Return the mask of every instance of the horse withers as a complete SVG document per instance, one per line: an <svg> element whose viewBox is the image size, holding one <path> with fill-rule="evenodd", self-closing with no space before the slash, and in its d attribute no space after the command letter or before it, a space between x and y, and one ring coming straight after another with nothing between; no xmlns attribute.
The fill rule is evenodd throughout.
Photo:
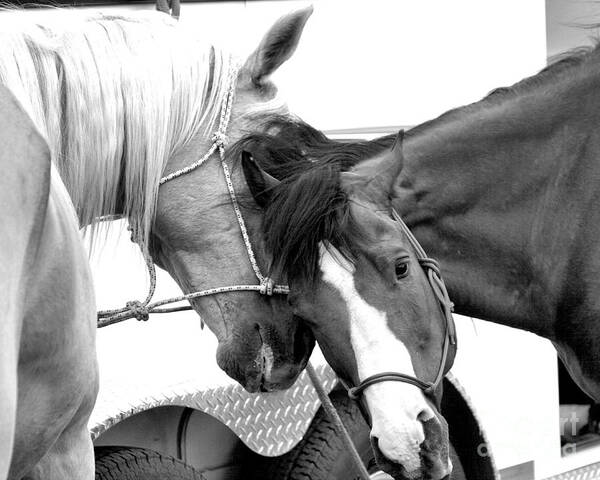
<svg viewBox="0 0 600 480"><path fill-rule="evenodd" d="M372 198L364 194L364 179L333 164L315 163L279 182L261 169L249 153L244 152L242 164L253 198L264 211L264 231L267 248L274 258L271 271L286 277L290 287L289 301L294 313L309 324L328 362L346 384L366 386L363 393L371 423L372 443L380 466L397 479L429 478L439 480L451 473L447 425L437 409L442 393L439 383L433 381L452 365L455 349L445 354L449 325L407 234L391 216L389 210L375 210ZM414 384L399 382L396 377L380 383L368 381L383 372L397 372L407 378L436 383L428 395ZM382 174L368 180L379 188L381 199L388 194L393 184ZM389 162L382 169L395 168L395 162ZM399 140L394 147L398 152L402 147Z"/></svg>
<svg viewBox="0 0 600 480"><path fill-rule="evenodd" d="M72 200L82 226L91 226L92 238L100 241L98 219L109 214L126 218L143 250L148 251L159 265L167 270L186 293L240 284L257 286L257 277L248 257L218 155L228 136L232 142L243 133L261 129L253 114L287 113L269 76L292 55L312 9L303 9L285 16L275 23L252 54L242 63L224 50L201 39L199 32L157 12L105 16L66 10L60 12L62 21L36 20L19 11L0 12L0 83L10 88L48 142L52 158ZM250 391L285 389L292 384L306 363L315 341L309 330L292 315L283 295L261 295L257 292L231 291L191 300L193 306L220 341L216 358L221 368ZM259 268L269 262L261 245L260 214L244 211L244 219ZM203 165L159 186L160 179L195 163L209 153ZM231 181L237 192L247 188L241 173L233 171ZM219 131L225 106L228 120L226 131Z"/></svg>
<svg viewBox="0 0 600 480"><path fill-rule="evenodd" d="M70 199L51 161L48 146L13 96L5 88L0 87L0 200L0 325L0 479L92 479L94 474L93 448L87 425L96 397L98 381L95 344L96 326L95 298L87 254L81 242L77 218Z"/></svg>

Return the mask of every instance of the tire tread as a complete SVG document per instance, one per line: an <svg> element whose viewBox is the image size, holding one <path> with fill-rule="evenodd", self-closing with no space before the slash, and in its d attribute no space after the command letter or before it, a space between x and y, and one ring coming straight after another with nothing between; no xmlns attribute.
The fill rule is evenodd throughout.
<svg viewBox="0 0 600 480"><path fill-rule="evenodd" d="M262 469L261 480L267 479L290 480L329 480L328 466L333 463L340 450L344 448L333 424L324 410L320 407L302 441L288 453L275 459L271 458L264 462L264 469ZM362 429L367 429L366 425L359 410L347 396L341 392L332 392L331 398L344 424L353 438Z"/></svg>
<svg viewBox="0 0 600 480"><path fill-rule="evenodd" d="M96 449L96 469L95 480L160 480L164 479L175 480L205 480L204 476L197 470L181 461L170 456L163 455L158 452L140 448L118 447L101 447Z"/></svg>

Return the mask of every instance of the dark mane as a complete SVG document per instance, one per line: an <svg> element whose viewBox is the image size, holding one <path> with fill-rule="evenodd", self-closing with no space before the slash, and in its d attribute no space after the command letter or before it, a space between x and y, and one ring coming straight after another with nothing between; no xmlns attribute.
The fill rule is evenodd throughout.
<svg viewBox="0 0 600 480"><path fill-rule="evenodd" d="M362 231L352 218L347 198L340 185L340 173L349 169L360 161L376 155L393 144L396 136L392 135L369 141L342 142L329 139L322 132L299 120L287 117L271 115L262 119L261 132L246 135L230 148L228 154L238 160L243 150L249 151L264 170L282 182L273 192L272 200L263 217L263 228L268 251L273 255L274 261L271 270L276 274L282 273L290 277L313 281L316 277L319 261L319 243L324 242L335 246L347 259L352 260L352 247L363 235ZM242 199L243 204L251 204L247 199Z"/></svg>
<svg viewBox="0 0 600 480"><path fill-rule="evenodd" d="M298 278L312 282L316 277L320 258L319 243L326 242L336 247L347 259L352 260L352 245L361 238L361 230L352 218L347 197L340 185L340 168L338 164L314 164L303 172L288 176L279 186L274 189L271 201L264 214L263 226L267 249L273 255L274 263L270 269L276 274L283 273L289 278Z"/></svg>
<svg viewBox="0 0 600 480"><path fill-rule="evenodd" d="M229 153L239 159L242 150L250 151L263 169L278 179L283 179L314 167L315 162L321 165L336 165L343 171L347 170L362 160L373 157L392 145L395 139L395 135L386 136L370 141L338 141L327 138L323 133L300 120L282 116L270 115L259 120L259 127L260 133L252 133L245 136L230 148Z"/></svg>
<svg viewBox="0 0 600 480"><path fill-rule="evenodd" d="M535 75L526 78L509 87L501 87L493 90L482 100L492 100L499 99L507 95L516 95L524 92L553 80L564 72L569 72L572 68L580 65L590 58L590 53L595 51L598 47L578 47L555 56L550 61L548 65Z"/></svg>

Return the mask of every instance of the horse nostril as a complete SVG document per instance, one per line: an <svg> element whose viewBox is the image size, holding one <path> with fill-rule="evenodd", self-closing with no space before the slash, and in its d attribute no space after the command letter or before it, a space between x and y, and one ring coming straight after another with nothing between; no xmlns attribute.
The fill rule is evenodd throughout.
<svg viewBox="0 0 600 480"><path fill-rule="evenodd" d="M303 369L305 363L309 358L314 346L314 337L311 330L301 323L294 333L294 352L293 350L294 359L297 363L300 370Z"/></svg>
<svg viewBox="0 0 600 480"><path fill-rule="evenodd" d="M265 340L263 337L263 332L261 327L257 322L254 327L260 343L261 347L264 345L265 345Z"/></svg>
<svg viewBox="0 0 600 480"><path fill-rule="evenodd" d="M425 423L433 419L435 416L434 412L429 408L424 408L418 413L417 417L417 421L422 422L420 423Z"/></svg>

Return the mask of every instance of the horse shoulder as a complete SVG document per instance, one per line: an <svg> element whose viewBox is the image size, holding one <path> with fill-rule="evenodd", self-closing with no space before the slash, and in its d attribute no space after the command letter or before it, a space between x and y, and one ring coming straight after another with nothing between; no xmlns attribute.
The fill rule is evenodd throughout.
<svg viewBox="0 0 600 480"><path fill-rule="evenodd" d="M9 91L0 85L0 292L0 390L0 445L6 448L0 452L0 478L5 478L8 472L16 425L18 381L16 373L20 352L20 344L27 300L26 296L32 277L34 261L41 237L43 219L46 212L50 182L50 155L47 145L27 115Z"/></svg>
<svg viewBox="0 0 600 480"><path fill-rule="evenodd" d="M0 217L2 224L2 235L0 235L0 251L3 258L0 264L0 286L7 295L2 297L9 305L0 305L0 310L6 315L20 308L21 302L17 297L24 291L29 280L29 274L37 251L42 230L42 220L46 212L50 182L50 155L47 145L27 115L9 91L2 87L0 91L0 173Z"/></svg>

